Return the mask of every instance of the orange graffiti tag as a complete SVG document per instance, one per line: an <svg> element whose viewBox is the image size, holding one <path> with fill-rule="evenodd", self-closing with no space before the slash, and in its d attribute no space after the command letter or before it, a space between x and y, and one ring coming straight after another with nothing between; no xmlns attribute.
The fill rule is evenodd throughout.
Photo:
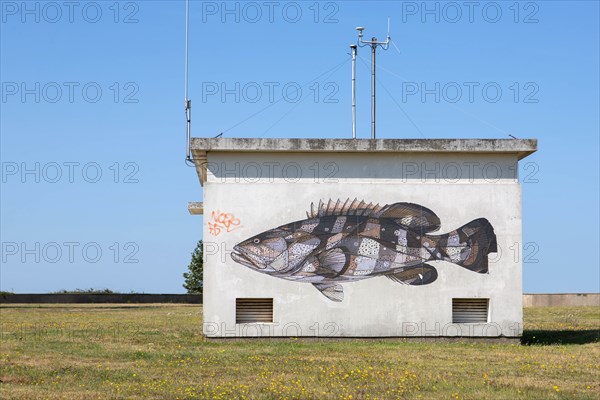
<svg viewBox="0 0 600 400"><path fill-rule="evenodd" d="M211 213L211 218L213 222L208 222L209 229L209 233L215 236L219 236L223 231L230 232L236 229L241 227L239 219L235 217L233 213L222 213L218 210Z"/></svg>

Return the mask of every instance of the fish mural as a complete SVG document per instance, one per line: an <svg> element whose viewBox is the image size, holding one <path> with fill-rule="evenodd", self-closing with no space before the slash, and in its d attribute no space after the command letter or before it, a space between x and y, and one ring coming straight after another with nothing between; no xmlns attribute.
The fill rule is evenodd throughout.
<svg viewBox="0 0 600 400"><path fill-rule="evenodd" d="M440 227L440 221L433 211L418 204L406 203L396 203L382 206L349 199L345 201L320 202L316 207L312 202L306 219L289 223L256 235L236 245L231 256L234 261L256 271L287 280L310 283L331 301L341 302L344 297L342 283L383 276L397 283L416 286L430 284L438 278L437 270L426 262L433 261L447 261L477 273L488 273L488 253L497 252L496 237L492 226L486 218L476 219L457 229L445 234L434 234Z"/></svg>

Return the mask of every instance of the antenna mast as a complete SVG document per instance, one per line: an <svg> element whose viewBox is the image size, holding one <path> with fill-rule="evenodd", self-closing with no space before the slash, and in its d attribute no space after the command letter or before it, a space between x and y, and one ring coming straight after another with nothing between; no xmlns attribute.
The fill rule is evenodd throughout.
<svg viewBox="0 0 600 400"><path fill-rule="evenodd" d="M189 0L186 0L186 23L185 60L185 101L186 125L186 162L191 160L191 101L188 94L188 75L189 53Z"/></svg>
<svg viewBox="0 0 600 400"><path fill-rule="evenodd" d="M371 133L372 139L376 138L376 88L376 50L379 45L382 49L387 50L391 39L390 34L390 22L388 17L388 33L385 42L378 42L376 37L374 37L369 41L363 41L363 27L357 27L358 35L358 39L357 43L359 47L370 46L371 48Z"/></svg>
<svg viewBox="0 0 600 400"><path fill-rule="evenodd" d="M352 138L356 140L356 67L357 45L355 44L350 45L352 56Z"/></svg>

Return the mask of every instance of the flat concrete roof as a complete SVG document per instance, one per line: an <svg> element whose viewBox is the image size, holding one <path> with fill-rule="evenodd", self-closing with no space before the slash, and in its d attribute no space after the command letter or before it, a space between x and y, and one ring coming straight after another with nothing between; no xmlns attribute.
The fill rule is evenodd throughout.
<svg viewBox="0 0 600 400"><path fill-rule="evenodd" d="M523 158L537 150L537 139L375 139L313 139L283 138L192 138L191 148L193 152L199 154L211 151L228 152L363 152L421 152L444 153L460 152L485 153L519 153L519 159Z"/></svg>
<svg viewBox="0 0 600 400"><path fill-rule="evenodd" d="M191 138L191 150L196 163L196 167L201 184L204 183L206 174L205 167L208 152L304 152L363 153L367 152L376 153L502 153L517 154L519 160L537 151L537 139L374 139L312 139L290 138Z"/></svg>

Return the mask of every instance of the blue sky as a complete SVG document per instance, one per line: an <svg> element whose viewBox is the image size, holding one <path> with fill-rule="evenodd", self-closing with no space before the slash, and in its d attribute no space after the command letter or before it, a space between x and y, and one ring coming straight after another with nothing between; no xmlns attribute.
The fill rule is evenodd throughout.
<svg viewBox="0 0 600 400"><path fill-rule="evenodd" d="M193 136L262 137L346 138L350 136L349 44L356 40L355 26L365 26L365 37L385 37L388 16L395 45L378 54L378 138L506 138L510 135L539 139L539 151L522 162L521 177L530 177L523 183L524 292L591 292L599 290L599 9L597 1L483 2L227 2L191 2L190 95L193 101ZM188 215L186 202L203 199L195 171L185 165L184 76L185 3L181 1L121 1L73 2L1 1L1 148L2 170L1 211L2 260L0 290L38 292L91 287L124 291L182 293L181 283L191 253L202 234L202 218ZM369 138L369 69L358 61L358 137ZM236 126L250 115L270 105L270 109ZM302 86L302 98L295 102L297 88ZM361 49L360 56L368 59L368 49Z"/></svg>

